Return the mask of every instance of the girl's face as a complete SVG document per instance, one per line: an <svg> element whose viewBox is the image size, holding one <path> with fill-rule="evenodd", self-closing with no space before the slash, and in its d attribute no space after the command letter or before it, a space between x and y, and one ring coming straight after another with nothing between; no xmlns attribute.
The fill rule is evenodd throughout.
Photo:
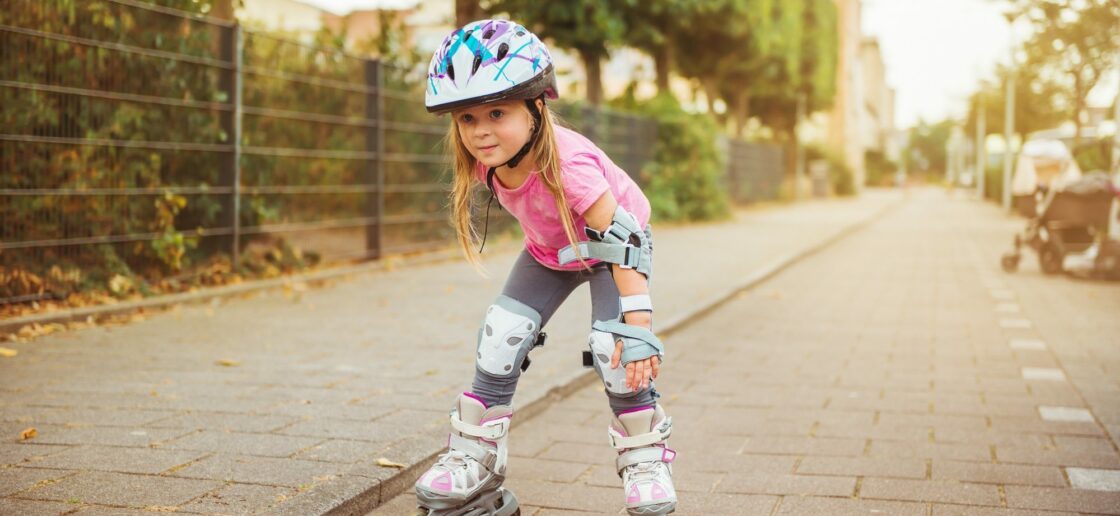
<svg viewBox="0 0 1120 516"><path fill-rule="evenodd" d="M476 106L454 112L453 116L458 128L460 139L473 157L487 167L497 167L503 165L517 153L530 139L532 128L531 116L522 101L501 101Z"/></svg>

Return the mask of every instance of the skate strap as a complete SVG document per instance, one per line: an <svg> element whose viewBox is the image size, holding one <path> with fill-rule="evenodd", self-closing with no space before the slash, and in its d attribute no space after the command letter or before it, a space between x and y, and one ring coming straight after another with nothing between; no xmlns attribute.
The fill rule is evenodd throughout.
<svg viewBox="0 0 1120 516"><path fill-rule="evenodd" d="M489 440L495 440L506 435L509 429L510 419L505 417L488 422L481 426L471 424L460 421L456 413L453 412L450 418L451 426L458 432L472 436Z"/></svg>
<svg viewBox="0 0 1120 516"><path fill-rule="evenodd" d="M454 434L450 434L449 447L452 450L458 451L471 457L489 470L492 469L494 461L494 452L487 449L473 440Z"/></svg>
<svg viewBox="0 0 1120 516"><path fill-rule="evenodd" d="M646 447L656 444L670 437L671 433L672 423L671 417L668 417L655 429L647 433L630 436L624 436L613 428L609 427L608 430L611 446L618 450Z"/></svg>
<svg viewBox="0 0 1120 516"><path fill-rule="evenodd" d="M655 446L646 447L630 450L619 455L616 461L617 472L621 475L625 468L635 464L646 462L655 462L670 463L675 460L676 454L674 450L665 447Z"/></svg>
<svg viewBox="0 0 1120 516"><path fill-rule="evenodd" d="M621 296L620 299L620 312L624 313L636 311L653 311L651 297L647 294L641 294L643 295Z"/></svg>

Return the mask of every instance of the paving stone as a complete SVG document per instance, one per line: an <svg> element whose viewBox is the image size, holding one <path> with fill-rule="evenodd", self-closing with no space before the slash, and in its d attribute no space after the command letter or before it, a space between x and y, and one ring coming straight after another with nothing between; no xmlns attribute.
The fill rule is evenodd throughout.
<svg viewBox="0 0 1120 516"><path fill-rule="evenodd" d="M157 474L178 466L186 464L205 456L207 454L190 451L176 451L163 449L92 446L77 446L67 450L51 455L33 463L35 467L81 470L91 470L112 472Z"/></svg>
<svg viewBox="0 0 1120 516"><path fill-rule="evenodd" d="M999 327L1006 329L1029 329L1033 327L1033 325L1031 321L1027 319L1017 318L1002 318L999 323Z"/></svg>
<svg viewBox="0 0 1120 516"><path fill-rule="evenodd" d="M223 454L216 454L170 474L175 477L216 480L290 487L307 487L318 484L327 479L342 472L342 466L330 463L299 460Z"/></svg>
<svg viewBox="0 0 1120 516"><path fill-rule="evenodd" d="M1038 411L1043 420L1050 421L1079 422L1093 423L1094 419L1092 414L1089 410L1073 407L1061 407L1039 406Z"/></svg>
<svg viewBox="0 0 1120 516"><path fill-rule="evenodd" d="M1000 506L1000 495L996 486L956 482L932 481L874 478L864 478L859 492L861 498L953 503Z"/></svg>
<svg viewBox="0 0 1120 516"><path fill-rule="evenodd" d="M1024 367L1022 370L1022 379L1029 380L1063 381L1066 379L1064 372L1061 369L1047 368Z"/></svg>
<svg viewBox="0 0 1120 516"><path fill-rule="evenodd" d="M924 460L912 459L878 459L862 457L857 458L808 456L801 461L797 468L796 474L807 475L875 476L888 477L915 478L920 479L926 477L926 464Z"/></svg>
<svg viewBox="0 0 1120 516"><path fill-rule="evenodd" d="M91 472L79 473L62 479L58 482L42 486L20 494L24 498L43 500L54 500L67 502L138 507L155 506L168 507L181 505L221 486L222 482L144 475L137 475L107 472Z"/></svg>
<svg viewBox="0 0 1120 516"><path fill-rule="evenodd" d="M22 444L8 443L0 443L0 465L19 464L25 462L29 462L34 459L67 450L71 446L58 445Z"/></svg>
<svg viewBox="0 0 1120 516"><path fill-rule="evenodd" d="M250 512L261 512L265 509L297 495L298 491L290 488L233 483L208 493L182 506L182 511L215 514L232 514Z"/></svg>
<svg viewBox="0 0 1120 516"><path fill-rule="evenodd" d="M1092 513L1116 514L1120 505L1120 493L1072 489L1014 486L1005 486L1007 506L1015 508L1064 511Z"/></svg>
<svg viewBox="0 0 1120 516"><path fill-rule="evenodd" d="M71 471L54 469L43 469L19 467L9 467L0 469L0 496L10 495L29 488L41 482L56 480L75 473Z"/></svg>
<svg viewBox="0 0 1120 516"><path fill-rule="evenodd" d="M925 504L915 503L856 499L792 496L787 496L782 498L777 515L806 515L813 514L817 515L844 516L889 515L896 516L926 516L927 512Z"/></svg>
<svg viewBox="0 0 1120 516"><path fill-rule="evenodd" d="M188 450L274 457L285 457L289 456L323 442L322 438L285 436L281 435L212 431L202 431L185 436L163 445L166 449Z"/></svg>
<svg viewBox="0 0 1120 516"><path fill-rule="evenodd" d="M1077 513L1046 511L984 507L938 504L932 504L933 516L1076 516Z"/></svg>
<svg viewBox="0 0 1120 516"><path fill-rule="evenodd" d="M138 427L121 427L94 426L90 427L65 428L61 427L40 430L35 442L39 444L81 444L115 446L128 446L149 447L181 436L188 433L180 429L158 429Z"/></svg>
<svg viewBox="0 0 1120 516"><path fill-rule="evenodd" d="M182 428L194 430L228 431L235 432L267 433L287 426L299 420L297 417L256 414L200 413L194 413L173 415L145 425L154 428Z"/></svg>
<svg viewBox="0 0 1120 516"><path fill-rule="evenodd" d="M1003 303L998 303L995 307L995 311L998 313L1019 313L1021 309L1019 304L1011 302L1005 302Z"/></svg>
<svg viewBox="0 0 1120 516"><path fill-rule="evenodd" d="M1020 350L1047 350L1046 342L1036 339L1011 339L1009 343L1010 348Z"/></svg>
<svg viewBox="0 0 1120 516"><path fill-rule="evenodd" d="M26 516L55 516L73 511L79 507L77 504L70 504L62 502L55 502L15 499L11 498L0 498L0 514Z"/></svg>
<svg viewBox="0 0 1120 516"><path fill-rule="evenodd" d="M792 495L851 496L854 491L856 480L854 476L845 477L774 474L762 474L755 472L741 472L737 474L730 474L720 483L719 490L725 492L749 494Z"/></svg>
<svg viewBox="0 0 1120 516"><path fill-rule="evenodd" d="M719 493L704 494L693 492L678 492L678 509L672 514L689 515L731 514L747 516L767 516L771 514L779 498L774 496ZM600 510L595 514L602 514L606 511Z"/></svg>
<svg viewBox="0 0 1120 516"><path fill-rule="evenodd" d="M1085 468L1077 468L1071 467L1066 469L1072 487L1076 489L1082 489L1098 491L1120 491L1120 470L1109 470Z"/></svg>
<svg viewBox="0 0 1120 516"><path fill-rule="evenodd" d="M1063 487L1067 484L1059 468L1047 466L1036 466L1005 464L988 464L976 462L967 462L943 460L933 460L932 465L932 479L997 484L1033 485Z"/></svg>
<svg viewBox="0 0 1120 516"><path fill-rule="evenodd" d="M301 451L293 455L292 458L307 460L344 463L352 463L371 458L385 455L390 446L388 442L374 443L369 442L337 439L331 439Z"/></svg>

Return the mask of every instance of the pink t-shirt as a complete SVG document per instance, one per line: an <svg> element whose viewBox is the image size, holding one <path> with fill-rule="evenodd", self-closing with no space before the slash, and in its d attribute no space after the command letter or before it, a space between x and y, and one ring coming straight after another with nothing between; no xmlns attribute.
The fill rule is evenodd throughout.
<svg viewBox="0 0 1120 516"><path fill-rule="evenodd" d="M576 237L581 241L589 240L583 230L587 223L581 215L609 189L619 204L635 216L643 227L648 224L651 211L649 202L636 183L599 148L584 136L568 128L556 126L555 131L561 164L563 189L575 224ZM523 231L527 250L542 265L554 270L577 270L581 267L579 261L560 266L557 255L559 250L570 245L552 194L539 176L539 171L533 170L519 187L512 189L504 188L496 176L493 183L498 203L519 221ZM487 169L479 163L478 178L485 185ZM589 264L599 263L598 260L587 260Z"/></svg>

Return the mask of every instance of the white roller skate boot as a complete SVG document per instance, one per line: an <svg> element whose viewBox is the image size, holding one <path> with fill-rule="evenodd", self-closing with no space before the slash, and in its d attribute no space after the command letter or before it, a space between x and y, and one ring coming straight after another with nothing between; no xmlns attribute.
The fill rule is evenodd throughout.
<svg viewBox="0 0 1120 516"><path fill-rule="evenodd" d="M666 439L670 436L672 423L659 405L653 407L624 413L614 418L608 430L611 445L620 452L616 462L618 473L622 478L627 510L630 515L665 515L675 511L677 499L672 479L671 465L677 453L666 446Z"/></svg>
<svg viewBox="0 0 1120 516"><path fill-rule="evenodd" d="M415 486L419 506L433 516L512 516L520 513L516 499L511 492L500 488L506 474L508 432L512 416L512 407L505 405L497 405L489 408L478 398L468 393L462 393L450 419L453 430L449 435L449 448L428 471L421 475Z"/></svg>

